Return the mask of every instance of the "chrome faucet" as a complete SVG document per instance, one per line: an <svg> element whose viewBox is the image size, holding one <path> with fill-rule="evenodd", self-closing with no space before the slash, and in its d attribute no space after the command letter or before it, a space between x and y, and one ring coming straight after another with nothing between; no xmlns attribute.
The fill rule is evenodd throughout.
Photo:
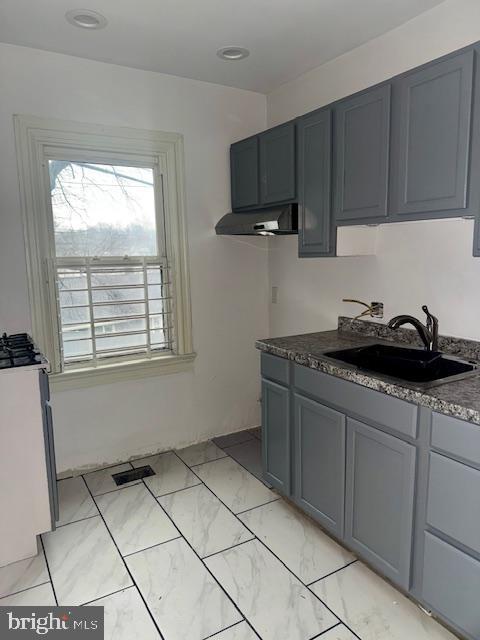
<svg viewBox="0 0 480 640"><path fill-rule="evenodd" d="M422 309L427 316L426 325L424 325L416 318L409 315L402 315L396 316L389 321L388 326L390 329L395 330L405 324L412 324L417 331L427 351L438 351L438 320L435 316L431 315L426 305L422 305Z"/></svg>

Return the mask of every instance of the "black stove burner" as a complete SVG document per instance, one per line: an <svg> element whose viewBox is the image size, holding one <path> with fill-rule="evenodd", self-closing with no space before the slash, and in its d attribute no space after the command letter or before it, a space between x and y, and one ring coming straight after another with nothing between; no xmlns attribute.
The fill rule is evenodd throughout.
<svg viewBox="0 0 480 640"><path fill-rule="evenodd" d="M37 364L41 363L41 357L30 337L26 333L7 335L5 332L0 339L0 369L12 368Z"/></svg>

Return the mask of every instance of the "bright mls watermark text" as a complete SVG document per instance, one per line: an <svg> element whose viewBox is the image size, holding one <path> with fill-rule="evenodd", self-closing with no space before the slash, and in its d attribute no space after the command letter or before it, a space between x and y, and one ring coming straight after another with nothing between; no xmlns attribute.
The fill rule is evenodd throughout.
<svg viewBox="0 0 480 640"><path fill-rule="evenodd" d="M34 638L55 638L55 640L68 639L73 637L78 639L99 640L104 640L104 608L99 606L85 607L37 607L20 606L16 607L0 607L0 639L30 640Z"/></svg>

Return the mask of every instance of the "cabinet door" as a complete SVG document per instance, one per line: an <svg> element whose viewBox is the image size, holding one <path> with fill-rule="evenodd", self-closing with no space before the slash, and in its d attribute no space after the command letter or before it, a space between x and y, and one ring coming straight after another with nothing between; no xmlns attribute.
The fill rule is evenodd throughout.
<svg viewBox="0 0 480 640"><path fill-rule="evenodd" d="M296 166L295 149L295 123L290 122L260 134L260 199L262 204L271 204L284 201L294 200L296 193L296 179L295 170Z"/></svg>
<svg viewBox="0 0 480 640"><path fill-rule="evenodd" d="M345 541L389 578L407 590L409 586L410 563L412 536L415 465L416 452L415 447L399 439L357 421L348 419L347 424L347 463Z"/></svg>
<svg viewBox="0 0 480 640"><path fill-rule="evenodd" d="M480 562L426 531L424 556L422 598L425 602L457 627L464 634L476 639L480 638L480 615L479 606L480 580Z"/></svg>
<svg viewBox="0 0 480 640"><path fill-rule="evenodd" d="M259 201L258 168L259 170L258 157L258 137L253 137L231 145L230 152L231 178L231 190L232 210L258 205Z"/></svg>
<svg viewBox="0 0 480 640"><path fill-rule="evenodd" d="M295 450L294 465L295 481L294 485L295 499L300 506L326 528L339 537L343 536L345 474L345 415L299 395L295 395L294 406L294 444Z"/></svg>
<svg viewBox="0 0 480 640"><path fill-rule="evenodd" d="M341 102L335 109L335 142L334 147L335 169L334 212L336 220L345 221L355 221L386 218L387 212L388 176L390 132L390 85L385 85Z"/></svg>
<svg viewBox="0 0 480 640"><path fill-rule="evenodd" d="M332 223L331 206L331 109L323 109L298 120L299 207L299 257L329 256L335 254L335 230Z"/></svg>
<svg viewBox="0 0 480 640"><path fill-rule="evenodd" d="M468 171L470 142L474 51L469 51L430 65L399 79L394 86L395 97L394 144L392 156L392 201L395 214L400 216L412 214L433 212L438 217L438 213L465 209L468 204Z"/></svg>
<svg viewBox="0 0 480 640"><path fill-rule="evenodd" d="M270 381L262 380L262 442L263 474L266 480L273 486L284 494L289 495L290 491L290 392L288 388Z"/></svg>

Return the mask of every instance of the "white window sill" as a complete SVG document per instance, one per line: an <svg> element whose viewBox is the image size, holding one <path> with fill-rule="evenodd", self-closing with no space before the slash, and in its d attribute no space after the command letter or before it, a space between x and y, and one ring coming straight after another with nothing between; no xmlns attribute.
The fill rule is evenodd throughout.
<svg viewBox="0 0 480 640"><path fill-rule="evenodd" d="M149 360L145 359L120 363L107 364L97 368L88 368L70 369L62 373L50 374L49 378L52 391L59 391L96 386L103 384L108 384L123 380L133 380L141 378L178 373L192 370L196 353L181 355L170 355L158 357Z"/></svg>

